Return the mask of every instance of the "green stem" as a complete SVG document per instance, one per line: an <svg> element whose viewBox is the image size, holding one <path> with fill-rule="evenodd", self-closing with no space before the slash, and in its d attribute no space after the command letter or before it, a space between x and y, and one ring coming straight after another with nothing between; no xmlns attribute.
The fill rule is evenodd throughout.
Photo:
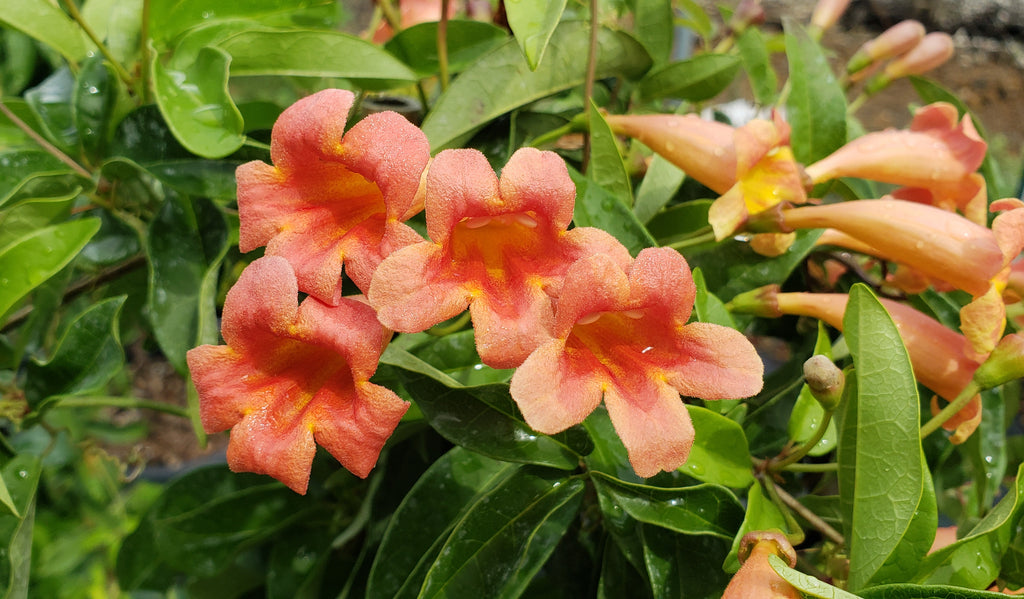
<svg viewBox="0 0 1024 599"><path fill-rule="evenodd" d="M384 17L395 35L401 30L401 16L399 11L395 9L390 0L377 0L376 4L380 9Z"/></svg>
<svg viewBox="0 0 1024 599"><path fill-rule="evenodd" d="M143 104L148 104L152 102L150 87L151 69L150 53L149 49L150 29L151 0L143 0L142 11L142 19L139 46L139 54L141 57L139 87Z"/></svg>
<svg viewBox="0 0 1024 599"><path fill-rule="evenodd" d="M58 396L53 407L107 407L148 409L186 418L190 417L188 412L183 408L161 402L145 400L129 397L99 396Z"/></svg>
<svg viewBox="0 0 1024 599"><path fill-rule="evenodd" d="M791 510L785 502L781 500L781 495L784 491L776 487L769 473L761 479L769 498L776 506L785 519L787 528L786 537L793 545L798 545L805 540L805 534L802 528L794 517Z"/></svg>
<svg viewBox="0 0 1024 599"><path fill-rule="evenodd" d="M590 26L589 41L583 102L584 114L589 124L593 93L596 76L596 67L598 47L598 31L599 27L598 16L598 0L590 0L589 4L590 12ZM590 133L586 132L584 141L583 154L581 167L583 172L587 171L591 152Z"/></svg>
<svg viewBox="0 0 1024 599"><path fill-rule="evenodd" d="M673 243L667 244L667 246L678 250L715 241L715 233L707 227L707 230L702 229L691 236Z"/></svg>
<svg viewBox="0 0 1024 599"><path fill-rule="evenodd" d="M980 387L973 379L961 392L954 401L950 403L931 419L924 424L920 430L920 436L922 439L934 432L953 416L969 403L972 398L980 392Z"/></svg>
<svg viewBox="0 0 1024 599"><path fill-rule="evenodd" d="M433 336L441 337L458 331L464 328L470 319L470 315L469 311L466 311L456 320L446 325L439 325L427 330L427 333Z"/></svg>
<svg viewBox="0 0 1024 599"><path fill-rule="evenodd" d="M819 473L835 472L838 471L838 463L822 463L820 464L793 464L789 465L784 468L785 471L794 472Z"/></svg>
<svg viewBox="0 0 1024 599"><path fill-rule="evenodd" d="M788 455L782 460L777 462L773 461L769 464L769 471L778 471L794 464L804 458L821 440L824 436L832 417L833 411L830 410L825 412L823 417L814 435L793 452Z"/></svg>
<svg viewBox="0 0 1024 599"><path fill-rule="evenodd" d="M441 18L438 24L437 35L437 48L439 67L440 88L442 93L448 88L450 75L449 76L448 53L447 30L449 18L449 4L448 0L441 0Z"/></svg>
<svg viewBox="0 0 1024 599"><path fill-rule="evenodd" d="M263 150L270 151L271 147L270 145L259 141L247 136L244 141L243 145Z"/></svg>
<svg viewBox="0 0 1024 599"><path fill-rule="evenodd" d="M92 179L91 173L36 132L16 115L0 100L0 112L28 136L45 150L63 162L86 179Z"/></svg>
<svg viewBox="0 0 1024 599"><path fill-rule="evenodd" d="M845 545L845 540L843 536L826 522L796 499L781 488L776 488L775 491L782 502L824 535L838 545Z"/></svg>
<svg viewBox="0 0 1024 599"><path fill-rule="evenodd" d="M862 92L849 104L847 109L847 113L851 115L855 114L863 105L865 103L869 96L868 94Z"/></svg>
<svg viewBox="0 0 1024 599"><path fill-rule="evenodd" d="M575 123L571 122L545 133L530 141L530 147L538 148L552 143L563 136L576 131Z"/></svg>
<svg viewBox="0 0 1024 599"><path fill-rule="evenodd" d="M134 89L135 83L130 75L113 55L103 42L98 37L82 16L73 0L65 0L63 2L72 18L85 33L109 62L117 75L129 88Z"/></svg>

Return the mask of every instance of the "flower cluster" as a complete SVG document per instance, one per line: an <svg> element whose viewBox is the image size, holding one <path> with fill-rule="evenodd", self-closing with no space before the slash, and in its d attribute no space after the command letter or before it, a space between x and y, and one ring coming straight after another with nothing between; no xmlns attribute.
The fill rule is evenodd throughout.
<svg viewBox="0 0 1024 599"><path fill-rule="evenodd" d="M237 169L242 251L265 247L265 256L252 262L226 297L223 320L224 346L202 346L188 352L189 366L200 396L203 427L210 433L232 429L227 459L232 469L270 474L304 494L316 443L324 447L354 474L365 478L408 405L389 390L368 382L393 331L413 334L469 310L480 360L494 368L516 368L510 390L528 424L542 433L557 433L583 421L603 399L636 473L644 477L679 467L686 460L695 433L679 394L710 399L747 397L761 390L763 366L751 343L734 329L689 321L696 289L685 259L671 248L645 249L634 259L616 239L598 228L570 227L576 191L563 160L555 154L528 148L517 151L497 177L482 153L469 149L443 151L431 160L425 135L401 116L386 112L369 116L344 132L353 94L331 89L301 100L285 111L274 127L270 165L255 161ZM760 167L758 158L743 150L736 152L740 179ZM779 133L754 131L760 153L778 145ZM423 240L405 221L423 209L429 239ZM342 297L342 271L366 296Z"/></svg>

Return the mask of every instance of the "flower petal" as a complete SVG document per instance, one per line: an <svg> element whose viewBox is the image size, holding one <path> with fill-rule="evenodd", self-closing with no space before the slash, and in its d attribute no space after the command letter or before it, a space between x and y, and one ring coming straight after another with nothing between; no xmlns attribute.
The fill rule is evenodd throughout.
<svg viewBox="0 0 1024 599"><path fill-rule="evenodd" d="M707 323L689 323L680 334L680 353L689 359L678 363L668 371L667 380L680 394L707 399L727 399L749 397L760 392L763 386L764 365L750 341L739 332L731 328Z"/></svg>
<svg viewBox="0 0 1024 599"><path fill-rule="evenodd" d="M497 369L518 367L541 343L551 338L551 332L554 322L554 312L551 299L539 285L523 287L510 310L509 297L502 298L499 303L495 303L490 295L478 297L469 306L475 333L476 347L483 363Z"/></svg>
<svg viewBox="0 0 1024 599"><path fill-rule="evenodd" d="M602 395L602 384L592 373L595 367L592 355L566 352L564 340L553 339L538 347L514 373L511 383L510 391L529 426L540 433L555 434L582 422L600 403Z"/></svg>
<svg viewBox="0 0 1024 599"><path fill-rule="evenodd" d="M670 471L679 468L687 459L695 437L695 432L687 410L675 389L654 379L647 379L642 386L621 387L617 385L609 385L605 391L605 401L613 426L627 450L631 465L638 476L648 478L663 470Z"/></svg>
<svg viewBox="0 0 1024 599"><path fill-rule="evenodd" d="M446 270L442 250L437 244L423 242L398 250L382 262L375 272L367 296L370 304L376 308L378 318L386 327L399 332L419 332L459 314L467 308L472 295Z"/></svg>

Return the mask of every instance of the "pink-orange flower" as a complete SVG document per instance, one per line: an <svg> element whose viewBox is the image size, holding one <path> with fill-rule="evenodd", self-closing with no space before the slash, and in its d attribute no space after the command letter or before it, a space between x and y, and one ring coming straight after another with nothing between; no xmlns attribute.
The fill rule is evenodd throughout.
<svg viewBox="0 0 1024 599"><path fill-rule="evenodd" d="M796 552L783 534L773 531L755 531L744 536L740 544L739 555L742 565L733 577L723 594L722 599L800 599L803 595L779 575L772 567L768 559L772 554L780 557L791 567L795 567L797 560Z"/></svg>
<svg viewBox="0 0 1024 599"><path fill-rule="evenodd" d="M571 263L585 254L609 254L614 264L625 265L631 260L626 249L604 230L582 227L566 230L572 218L575 190L563 160L554 153L525 148L514 153L498 180L483 154L475 150L447 150L437 155L428 171L425 194L427 229L431 239L399 250L383 261L374 276L367 296L383 324L396 331L416 333L456 315L469 307L482 362L497 368L517 367L541 341L548 338L553 321L552 298L558 296L562 278Z"/></svg>
<svg viewBox="0 0 1024 599"><path fill-rule="evenodd" d="M894 192L894 197L928 203L947 210L959 210L976 224L985 225L986 195L984 180L976 171L985 157L987 145L976 132L969 115L958 121L958 111L951 104L939 102L923 107L916 112L909 130L889 130L867 134L846 144L829 156L807 167L806 172L815 183L842 177L856 177L900 185L907 188Z"/></svg>
<svg viewBox="0 0 1024 599"><path fill-rule="evenodd" d="M255 160L237 169L241 251L247 252L266 244L266 254L285 257L293 265L301 290L327 303L334 303L341 295L340 277L343 263L347 274L361 290L367 290L374 268L393 250L422 240L404 221L421 209L416 199L421 175L429 160L429 145L423 132L396 113L384 112L368 116L343 134L346 121L355 96L346 90L325 90L296 102L281 114L272 131L271 152L274 167Z"/></svg>
<svg viewBox="0 0 1024 599"><path fill-rule="evenodd" d="M203 345L187 352L188 365L200 398L200 410L203 427L209 434L231 429L227 458L232 470L269 474L299 493L305 493L317 442L325 448L346 468L359 477L366 477L377 461L381 449L409 406L391 391L369 382L390 333L379 324L370 305L344 297L333 307L310 297L297 306L298 286L292 269L282 257L260 258L248 266L226 297L221 331L227 345Z"/></svg>
<svg viewBox="0 0 1024 599"><path fill-rule="evenodd" d="M695 298L695 288L685 259L671 248L643 249L630 267L624 269L605 254L583 257L568 270L557 306L553 338L538 347L514 373L510 391L531 428L551 435L583 421L604 398L612 423L626 448L634 471L643 478L680 467L686 460L694 439L694 429L680 395L713 399L748 397L762 388L763 365L751 343L742 334L730 328L704 323L687 323Z"/></svg>

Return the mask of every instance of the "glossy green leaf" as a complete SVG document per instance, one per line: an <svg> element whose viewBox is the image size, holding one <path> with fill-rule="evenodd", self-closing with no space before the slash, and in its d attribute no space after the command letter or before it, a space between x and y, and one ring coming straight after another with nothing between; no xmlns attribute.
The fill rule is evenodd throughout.
<svg viewBox="0 0 1024 599"><path fill-rule="evenodd" d="M716 324L732 328L737 328L731 314L722 302L712 293L708 291L702 270L698 268L692 271L693 278L696 288L696 296L694 307L699 322ZM744 450L746 450L746 442L744 438Z"/></svg>
<svg viewBox="0 0 1024 599"><path fill-rule="evenodd" d="M282 538L276 538L272 548L267 569L271 574L266 577L266 599L316 599L321 596L321 588L326 569L332 558L331 544L334 535L328 527L294 529Z"/></svg>
<svg viewBox="0 0 1024 599"><path fill-rule="evenodd" d="M633 211L640 223L649 224L652 220L671 200L682 184L685 178L685 173L660 155L654 155L637 190Z"/></svg>
<svg viewBox="0 0 1024 599"><path fill-rule="evenodd" d="M1008 459L1006 443L1006 416L1007 398L1012 407L1019 400L1013 396L1005 398L1006 392L1015 393L1016 389L1004 387L981 392L982 417L977 429L963 444L963 449L969 459L970 471L974 479L979 504L983 510L987 510L1002 491L1003 483L1008 465Z"/></svg>
<svg viewBox="0 0 1024 599"><path fill-rule="evenodd" d="M839 482L841 494L849 503L849 521L843 522L850 553L850 571L849 588L856 590L867 587L870 582L906 581L930 547L937 523L934 494L919 436L920 416L917 386L906 350L896 327L882 305L866 286L858 283L851 290L843 328L856 368L855 395L847 398L839 449Z"/></svg>
<svg viewBox="0 0 1024 599"><path fill-rule="evenodd" d="M1006 594L977 590L972 590L954 586L898 584L889 584L874 587L860 591L861 599L1005 599ZM845 599L843 596L836 599Z"/></svg>
<svg viewBox="0 0 1024 599"><path fill-rule="evenodd" d="M236 194L235 170L240 163L226 160L196 160L172 160L147 163L144 168L158 179L184 194L214 199L234 199Z"/></svg>
<svg viewBox="0 0 1024 599"><path fill-rule="evenodd" d="M15 242L22 237L42 228L68 221L74 196L53 200L48 199L32 201L27 201L5 209L0 214L0 249Z"/></svg>
<svg viewBox="0 0 1024 599"><path fill-rule="evenodd" d="M746 511L742 525L733 540L730 552L722 565L723 570L730 573L736 572L740 567L738 556L739 547L743 537L748 533L755 531L777 530L785 534L791 532L786 517L772 501L765 496L761 482L756 482L750 488L747 495Z"/></svg>
<svg viewBox="0 0 1024 599"><path fill-rule="evenodd" d="M77 147L80 140L74 120L73 109L73 96L76 85L75 77L68 67L60 67L39 84L25 92L24 97L34 113L45 137L67 154L77 154Z"/></svg>
<svg viewBox="0 0 1024 599"><path fill-rule="evenodd" d="M0 31L0 87L3 95L8 97L20 94L31 81L35 71L38 53L35 43L30 37L16 30L10 29Z"/></svg>
<svg viewBox="0 0 1024 599"><path fill-rule="evenodd" d="M573 470L578 467L580 453L588 451L588 441L582 432L572 429L556 436L543 435L532 430L523 420L509 394L507 385L500 384L466 387L404 350L389 347L382 357L381 362L403 369L400 376L404 387L434 429L455 444L499 460L545 465L566 470Z"/></svg>
<svg viewBox="0 0 1024 599"><path fill-rule="evenodd" d="M790 568L778 555L770 555L768 559L772 569L790 584L798 589L806 596L821 599L863 599L858 596L828 584L816 578Z"/></svg>
<svg viewBox="0 0 1024 599"><path fill-rule="evenodd" d="M684 241L688 238L699 235L710 230L708 222L708 215L712 200L705 200L701 199L689 201L675 205L655 215L647 224L648 231L657 239L659 243L665 245L680 241Z"/></svg>
<svg viewBox="0 0 1024 599"><path fill-rule="evenodd" d="M833 73L821 46L809 38L805 30L797 24L788 22L785 39L789 70L790 93L786 104L788 121L791 126L791 144L796 160L804 164L809 164L827 156L846 142L846 102L844 94Z"/></svg>
<svg viewBox="0 0 1024 599"><path fill-rule="evenodd" d="M160 27L154 27L151 34L160 47L180 34L199 25L225 20L244 18L269 26L313 26L330 27L337 18L337 4L331 0L247 0L243 2L228 2L212 3L207 0L162 0L152 3L150 18L151 23L159 23Z"/></svg>
<svg viewBox="0 0 1024 599"><path fill-rule="evenodd" d="M112 120L119 93L118 80L102 56L98 55L85 60L78 74L72 100L74 122L83 148L88 156L95 158L101 156L105 148L109 135L113 130Z"/></svg>
<svg viewBox="0 0 1024 599"><path fill-rule="evenodd" d="M497 383L508 383L514 371L510 369L494 369L482 363L476 350L474 330L468 329L440 337L425 334L426 341L415 345L410 351L419 358L425 361L465 386L473 386Z"/></svg>
<svg viewBox="0 0 1024 599"><path fill-rule="evenodd" d="M41 460L33 454L19 454L5 463L0 471L0 476L6 485L17 515L0 512L0 596L7 598L23 598L28 596L29 578L32 550L32 538L36 504L35 500L41 472Z"/></svg>
<svg viewBox="0 0 1024 599"><path fill-rule="evenodd" d="M18 30L55 49L69 61L74 62L83 57L90 47L82 31L58 5L45 0L18 0L11 2L6 2L0 16L0 24Z"/></svg>
<svg viewBox="0 0 1024 599"><path fill-rule="evenodd" d="M729 544L727 540L707 535L682 535L660 527L646 524L641 527L644 552L644 560L653 596L658 599L676 599L682 597L720 597L730 578L720 567L723 558L729 550ZM631 592L627 596L634 597L635 593Z"/></svg>
<svg viewBox="0 0 1024 599"><path fill-rule="evenodd" d="M58 200L75 196L84 188L92 185L89 181L74 171L67 165L49 153L41 150L19 150L0 154L0 206L8 207L23 201L53 199Z"/></svg>
<svg viewBox="0 0 1024 599"><path fill-rule="evenodd" d="M578 226L587 226L600 228L617 238L634 256L642 249L656 245L655 241L626 205L621 200L589 178L570 167L569 171L577 190L577 196L574 208L574 223Z"/></svg>
<svg viewBox="0 0 1024 599"><path fill-rule="evenodd" d="M753 481L748 443L741 426L732 420L702 407L687 405L687 409L693 424L696 434L690 454L681 469L685 473L703 482L716 484L734 488L747 488Z"/></svg>
<svg viewBox="0 0 1024 599"><path fill-rule="evenodd" d="M273 31L248 30L232 35L217 45L231 56L231 76L278 75L313 77L334 77L367 80L383 80L410 83L417 79L416 75L396 58L379 47L358 37L331 31L301 30Z"/></svg>
<svg viewBox="0 0 1024 599"><path fill-rule="evenodd" d="M41 283L58 272L73 259L100 227L99 219L87 218L51 226L33 231L0 249L0 314L4 314L20 299Z"/></svg>
<svg viewBox="0 0 1024 599"><path fill-rule="evenodd" d="M630 597L638 599L648 599L653 597L648 580L630 563L616 542L608 540L604 545L601 567L601 575L598 585L597 599L618 599L624 597Z"/></svg>
<svg viewBox="0 0 1024 599"><path fill-rule="evenodd" d="M504 6L508 23L532 70L536 70L541 61L553 33L560 20L566 5L566 0L506 0Z"/></svg>
<svg viewBox="0 0 1024 599"><path fill-rule="evenodd" d="M633 15L634 36L645 48L656 64L662 64L670 59L673 47L674 33L675 24L672 4L671 0L636 0Z"/></svg>
<svg viewBox="0 0 1024 599"><path fill-rule="evenodd" d="M789 419L788 430L790 439L801 444L811 439L817 430L824 417L824 410L812 394L808 386L804 384L795 403ZM813 456L818 456L827 454L835 448L837 441L837 432L835 420L830 420L824 436L809 453ZM814 355L823 355L832 359L831 343L825 323L819 320L817 338L814 350Z"/></svg>
<svg viewBox="0 0 1024 599"><path fill-rule="evenodd" d="M143 0L88 0L81 5L81 13L86 22L90 25L97 37L102 40L114 58L124 64L132 64L140 58L140 40L143 12Z"/></svg>
<svg viewBox="0 0 1024 599"><path fill-rule="evenodd" d="M621 155L616 137L595 104L591 101L591 106L589 122L590 138L590 159L586 174L588 178L613 195L627 207L633 206L632 184Z"/></svg>
<svg viewBox="0 0 1024 599"><path fill-rule="evenodd" d="M117 318L126 298L122 296L104 300L92 306L75 319L67 328L50 358L45 361L37 360L27 365L25 393L30 406L35 406L47 398L56 395L86 394L100 391L121 368L124 362L124 354L117 326Z"/></svg>
<svg viewBox="0 0 1024 599"><path fill-rule="evenodd" d="M489 51L506 42L508 38L507 31L488 23L466 20L450 20L447 25L448 53L448 73L452 74L460 72ZM418 24L402 30L385 44L385 49L400 60L421 78L433 76L439 72L437 37L438 24L434 22Z"/></svg>
<svg viewBox="0 0 1024 599"><path fill-rule="evenodd" d="M627 453L612 424L607 409L600 405L582 424L593 441L595 450L586 457L586 464L588 469L602 472L623 481L640 483L645 480L636 475L629 462Z"/></svg>
<svg viewBox="0 0 1024 599"><path fill-rule="evenodd" d="M242 118L229 93L227 86L229 65L231 58L226 52L218 48L206 47L199 51L195 63L186 71L165 68L154 51L152 63L153 83L158 106L174 136L186 148L193 153L206 158L218 158L228 155L242 146L244 139Z"/></svg>
<svg viewBox="0 0 1024 599"><path fill-rule="evenodd" d="M742 31L736 40L737 47L745 71L749 80L756 103L763 105L770 105L775 101L778 78L771 64L771 57L766 45L764 35L759 27L748 27Z"/></svg>
<svg viewBox="0 0 1024 599"><path fill-rule="evenodd" d="M585 483L580 478L568 478L564 473L536 467L528 467L518 470L500 484L493 487L467 511L457 524L428 572L419 596L424 599L448 597L454 592L480 598L514 598L520 595L536 572L542 567L576 516L582 500Z"/></svg>
<svg viewBox="0 0 1024 599"><path fill-rule="evenodd" d="M38 150L38 144L4 114L0 114L0 143L5 148L5 152L22 149ZM4 103L14 116L36 133L42 134L43 128L31 106L24 100L20 98L5 98Z"/></svg>
<svg viewBox="0 0 1024 599"><path fill-rule="evenodd" d="M427 574L454 529L471 510L478 509L494 490L504 484L522 466L508 462L494 460L456 446L432 465L423 475L405 497L391 518L369 576L366 595L368 599L416 598Z"/></svg>
<svg viewBox="0 0 1024 599"><path fill-rule="evenodd" d="M993 509L965 535L954 543L925 556L913 580L915 583L949 585L973 588L986 588L1000 573L1003 557L1019 527L1024 513L1024 464L1018 470L1015 484Z"/></svg>
<svg viewBox="0 0 1024 599"><path fill-rule="evenodd" d="M580 85L586 77L586 63L579 58L586 55L589 42L589 27L584 23L566 22L557 27L551 39L545 61L533 72L513 39L482 57L453 81L423 122L422 128L435 152L501 115L540 98ZM602 29L598 37L599 48L595 74L600 79L618 75L636 78L650 67L650 58L638 43L625 34Z"/></svg>
<svg viewBox="0 0 1024 599"><path fill-rule="evenodd" d="M641 522L658 526L684 534L717 536L731 541L743 520L743 508L733 494L726 488L709 484L678 488L665 488L626 482L595 470L591 475L598 492L606 494L629 515Z"/></svg>
<svg viewBox="0 0 1024 599"><path fill-rule="evenodd" d="M217 208L207 200L192 201L172 194L168 196L149 228L147 253L150 264L150 290L147 302L147 311L156 339L167 358L179 372L186 372L185 352L200 343L216 343L216 318L210 293L204 294L204 287L209 287L227 250L227 232L223 217Z"/></svg>
<svg viewBox="0 0 1024 599"><path fill-rule="evenodd" d="M741 63L736 55L708 53L668 64L649 73L638 85L638 90L642 99L649 100L661 98L674 98L692 102L699 102L711 99L720 93L733 81Z"/></svg>

